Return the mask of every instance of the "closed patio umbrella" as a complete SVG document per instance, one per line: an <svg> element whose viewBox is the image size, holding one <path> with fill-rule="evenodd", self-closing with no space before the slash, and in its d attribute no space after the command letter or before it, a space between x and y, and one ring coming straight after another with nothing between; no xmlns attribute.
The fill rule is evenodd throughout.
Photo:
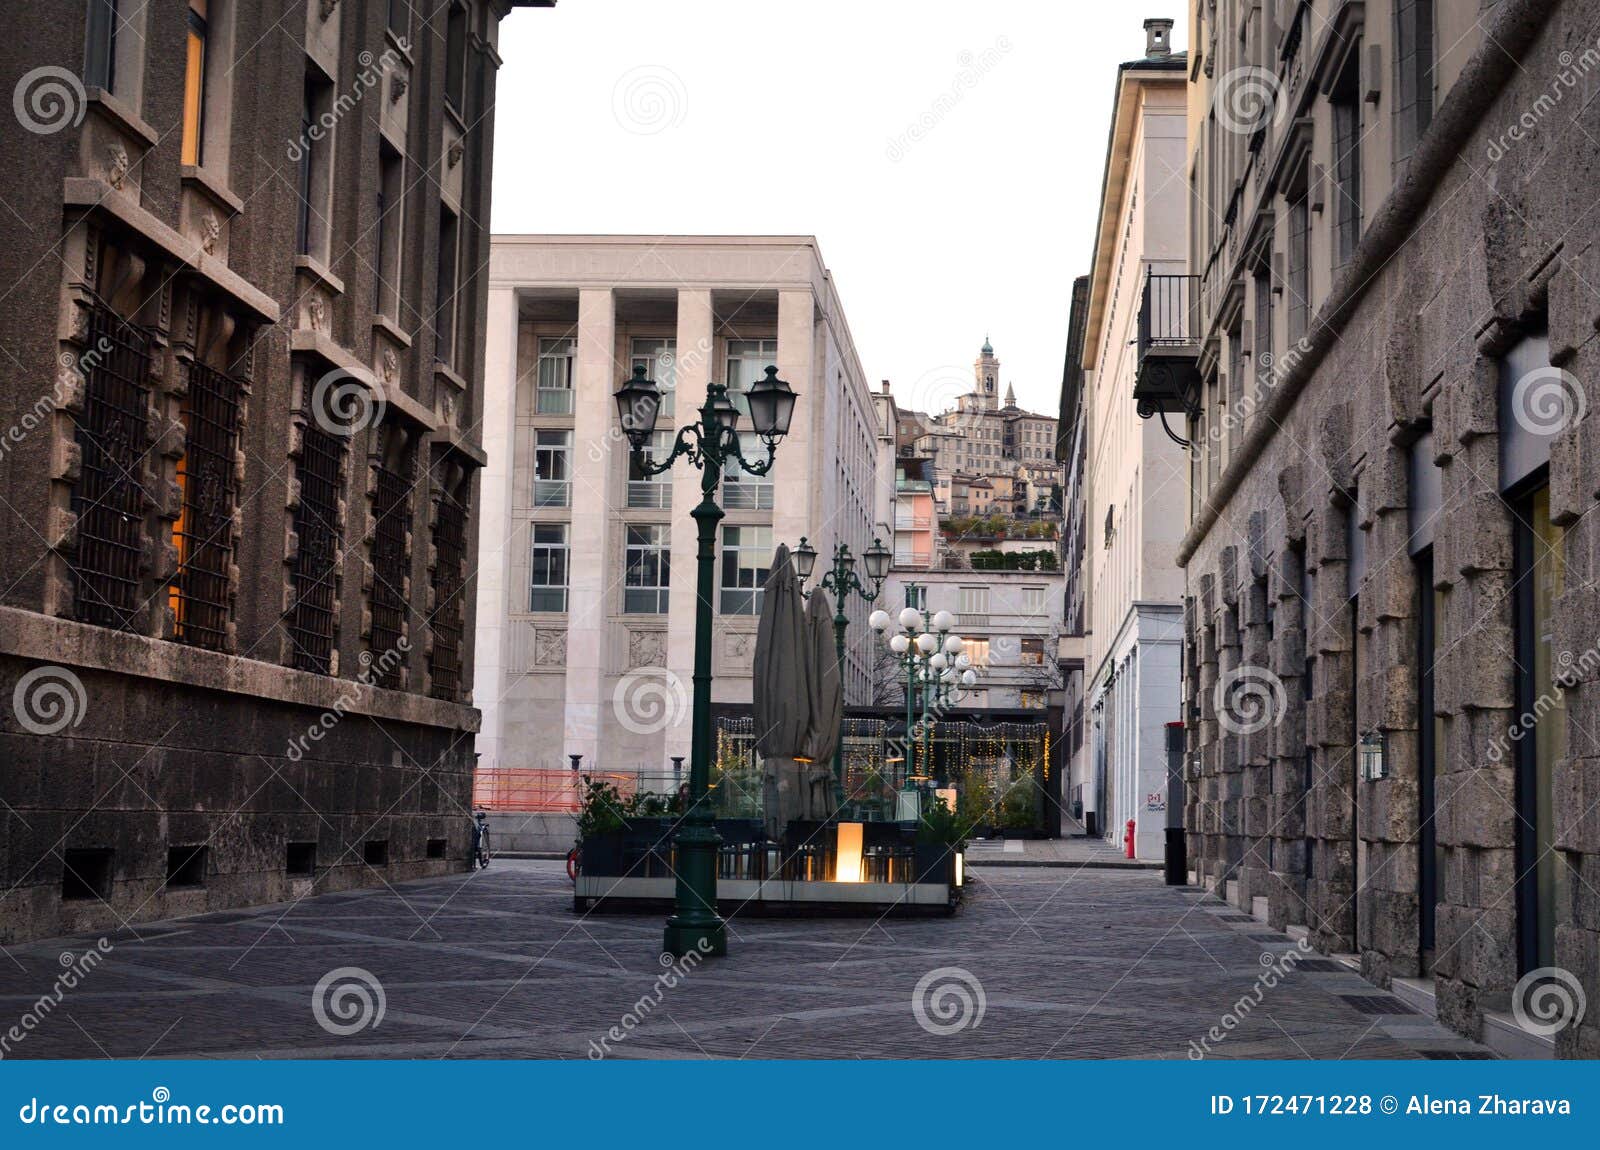
<svg viewBox="0 0 1600 1150"><path fill-rule="evenodd" d="M806 817L823 821L834 814L834 785L832 761L841 733L843 710L842 683L832 619L833 611L826 593L819 587L812 592L807 610L807 666L812 706L804 754L809 760Z"/></svg>
<svg viewBox="0 0 1600 1150"><path fill-rule="evenodd" d="M780 842L789 821L806 816L804 765L795 760L804 754L811 717L811 685L806 667L808 640L804 603L786 544L779 544L765 584L753 666L753 712L757 750L763 757L763 805L768 838Z"/></svg>

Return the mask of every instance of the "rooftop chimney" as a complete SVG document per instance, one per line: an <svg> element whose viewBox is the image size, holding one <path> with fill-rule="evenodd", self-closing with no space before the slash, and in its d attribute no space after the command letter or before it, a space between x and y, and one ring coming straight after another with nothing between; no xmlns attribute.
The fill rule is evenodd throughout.
<svg viewBox="0 0 1600 1150"><path fill-rule="evenodd" d="M1161 18L1151 18L1144 21L1143 25L1147 37L1146 58L1165 58L1171 54L1171 32L1175 22L1171 19Z"/></svg>
<svg viewBox="0 0 1600 1150"><path fill-rule="evenodd" d="M891 393L891 389L890 380L884 378L881 382L881 393L887 395Z"/></svg>

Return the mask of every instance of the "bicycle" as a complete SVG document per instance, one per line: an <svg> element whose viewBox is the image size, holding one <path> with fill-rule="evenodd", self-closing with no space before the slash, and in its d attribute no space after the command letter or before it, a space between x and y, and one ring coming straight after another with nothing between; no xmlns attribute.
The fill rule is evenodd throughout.
<svg viewBox="0 0 1600 1150"><path fill-rule="evenodd" d="M490 846L490 834L486 812L481 811L476 814L475 820L472 825L472 845L470 859L472 870L487 869L491 857Z"/></svg>

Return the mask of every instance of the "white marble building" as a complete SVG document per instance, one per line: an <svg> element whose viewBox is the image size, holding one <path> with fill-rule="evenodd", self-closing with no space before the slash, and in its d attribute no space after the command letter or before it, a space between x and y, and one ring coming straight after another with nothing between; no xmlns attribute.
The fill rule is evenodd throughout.
<svg viewBox="0 0 1600 1150"><path fill-rule="evenodd" d="M884 528L874 522L878 430L871 397L832 278L812 237L498 236L491 245L484 443L489 460L483 483L475 703L483 712L479 766L555 768L581 753L585 769L665 771L673 755L689 755L695 613L696 526L688 514L700 497L700 473L684 459L655 481L634 474L612 395L637 362L674 398L659 422L658 449L667 449L674 429L692 420L710 382L727 383L736 396L773 364L801 397L770 477L729 476L722 486L715 611L714 703L747 709L760 587L776 544L807 537L824 557L842 540L859 555ZM847 702L866 702L870 686L866 650L846 658ZM866 611L857 600L849 606L853 634L864 634ZM763 451L751 435L746 452Z"/></svg>

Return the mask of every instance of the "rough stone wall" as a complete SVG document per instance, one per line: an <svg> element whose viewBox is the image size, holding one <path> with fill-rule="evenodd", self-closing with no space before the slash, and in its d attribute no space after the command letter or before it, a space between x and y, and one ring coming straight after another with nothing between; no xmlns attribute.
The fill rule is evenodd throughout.
<svg viewBox="0 0 1600 1150"><path fill-rule="evenodd" d="M1600 341L1600 250L1590 223L1600 165L1600 76L1586 71L1528 125L1525 113L1551 91L1554 77L1593 49L1600 4L1555 5L1492 106L1440 170L1409 173L1433 189L1431 202L1380 264L1356 305L1331 318L1338 336L1188 561L1192 684L1190 848L1202 882L1237 879L1243 895L1259 893L1256 856L1268 838L1274 880L1266 891L1275 924L1305 920L1320 950L1360 953L1364 973L1379 983L1420 971L1418 742L1417 681L1419 596L1441 591L1434 708L1444 722L1436 826L1441 852L1434 967L1440 1020L1468 1035L1481 1036L1484 1012L1506 1010L1518 977L1516 772L1501 746L1516 718L1513 512L1499 493L1498 357L1536 326L1548 322L1551 362L1577 379L1589 417L1574 420L1553 440L1549 472L1553 520L1565 528L1566 590L1554 603L1554 649L1574 656L1564 701L1569 755L1555 767L1556 848L1572 874L1567 901L1557 909L1555 965L1576 977L1590 1004L1586 1018L1555 1037L1561 1057L1600 1057L1600 786L1600 663L1580 655L1595 648L1600 606L1600 528L1591 512L1600 493ZM1218 723L1211 695L1229 671L1262 655L1251 589L1238 619L1225 591L1240 548L1260 549L1277 609L1265 657L1283 685L1288 720L1276 727L1265 830L1231 780L1253 760ZM1444 507L1434 535L1433 588L1419 587L1409 553L1407 450L1424 430L1432 431ZM1386 736L1388 778L1359 780L1355 740L1367 730ZM1352 609L1347 586L1350 516L1365 539L1366 571ZM1493 157L1507 124L1525 125L1514 156ZM1308 597L1299 569L1301 546L1316 588ZM1310 789L1302 794L1301 755L1310 755ZM1357 636L1364 672L1356 682Z"/></svg>

